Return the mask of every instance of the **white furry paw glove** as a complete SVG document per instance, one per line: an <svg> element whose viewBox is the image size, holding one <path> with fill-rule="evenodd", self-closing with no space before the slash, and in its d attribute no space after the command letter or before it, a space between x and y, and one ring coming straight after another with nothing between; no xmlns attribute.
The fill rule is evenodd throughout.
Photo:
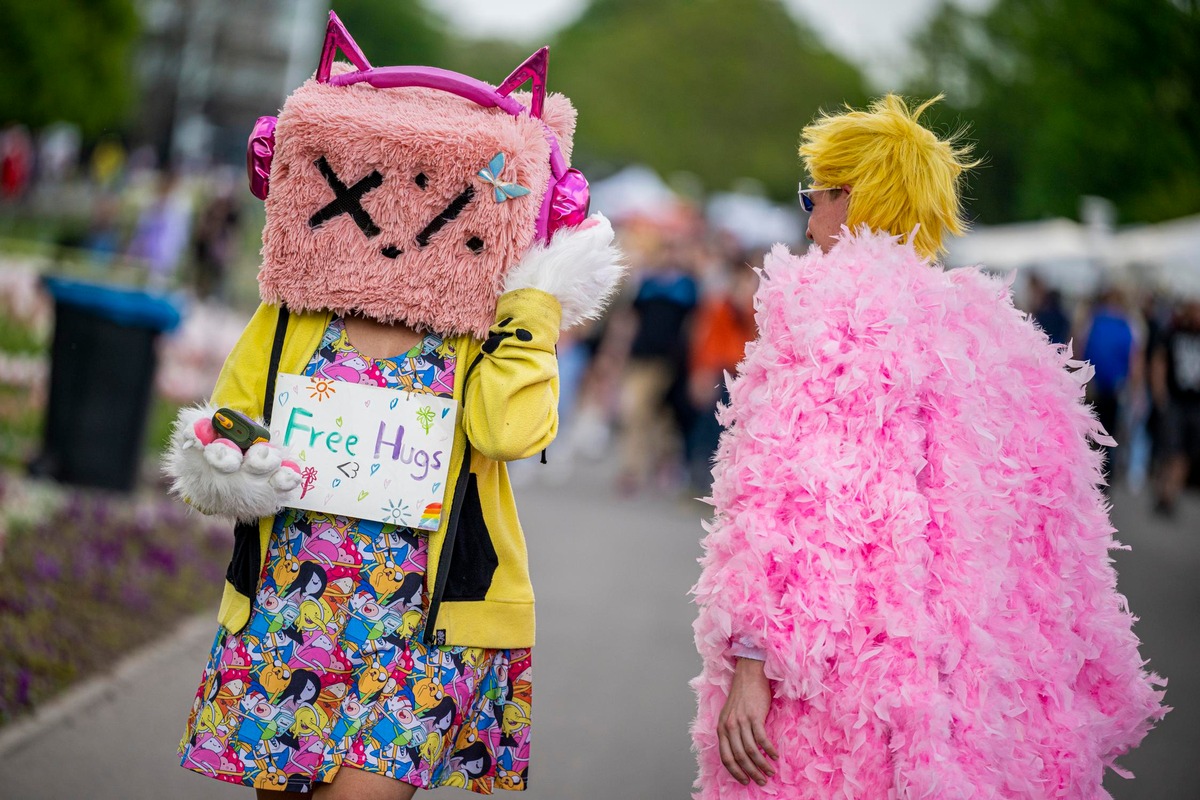
<svg viewBox="0 0 1200 800"><path fill-rule="evenodd" d="M202 513L231 516L243 521L250 521L275 514L299 483L299 465L282 449L270 443L256 443L244 453L232 442L216 436L211 423L215 408L204 405L181 410L175 424L164 463L164 470L172 479L172 492Z"/></svg>
<svg viewBox="0 0 1200 800"><path fill-rule="evenodd" d="M504 292L533 287L553 295L562 307L562 329L566 330L586 320L598 317L603 311L625 272L620 251L615 247L613 227L602 214L591 214L579 227L559 229L548 244L535 244L509 273L504 288Z"/></svg>

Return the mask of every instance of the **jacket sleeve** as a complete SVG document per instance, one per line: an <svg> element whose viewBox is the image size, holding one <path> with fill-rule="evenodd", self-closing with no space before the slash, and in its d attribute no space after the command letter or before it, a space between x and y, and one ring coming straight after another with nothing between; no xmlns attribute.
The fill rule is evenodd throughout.
<svg viewBox="0 0 1200 800"><path fill-rule="evenodd" d="M561 308L554 296L537 289L526 288L507 292L498 299L496 321L470 365L464 386L464 430L473 447L486 457L498 461L518 460L534 454L548 445L557 434L558 370L555 348L558 340Z"/></svg>
<svg viewBox="0 0 1200 800"><path fill-rule="evenodd" d="M279 307L263 303L258 308L225 361L211 396L211 404L215 407L228 407L261 422L263 418L264 395L272 343L279 314Z"/></svg>

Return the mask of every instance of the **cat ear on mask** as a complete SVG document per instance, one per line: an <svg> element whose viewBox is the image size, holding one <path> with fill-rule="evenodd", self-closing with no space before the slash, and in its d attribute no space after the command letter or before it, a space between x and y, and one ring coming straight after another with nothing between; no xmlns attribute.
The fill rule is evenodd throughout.
<svg viewBox="0 0 1200 800"><path fill-rule="evenodd" d="M544 47L534 53L521 64L497 87L496 92L500 97L506 97L527 82L531 82L531 117L542 119L545 99L549 49ZM335 12L331 10L324 43L316 77L319 83L329 83L333 63L339 49L359 71L371 70L372 66Z"/></svg>
<svg viewBox="0 0 1200 800"><path fill-rule="evenodd" d="M330 10L326 35L316 76L316 80L320 83L329 83L332 65L339 50L343 53L350 62L359 70L364 71L372 68L362 51L353 39L335 12Z"/></svg>
<svg viewBox="0 0 1200 800"><path fill-rule="evenodd" d="M532 82L530 115L538 119L542 119L546 87L549 47L543 47L534 53L513 71L496 89L498 95L505 97L528 81Z"/></svg>
<svg viewBox="0 0 1200 800"><path fill-rule="evenodd" d="M269 192L271 167L275 146L275 129L277 121L276 116L265 116L258 119L249 137L247 151L247 171L252 194L260 199L266 200ZM329 83L333 61L340 50L359 71L371 70L371 65L336 14L330 10L326 35L316 76L318 83Z"/></svg>

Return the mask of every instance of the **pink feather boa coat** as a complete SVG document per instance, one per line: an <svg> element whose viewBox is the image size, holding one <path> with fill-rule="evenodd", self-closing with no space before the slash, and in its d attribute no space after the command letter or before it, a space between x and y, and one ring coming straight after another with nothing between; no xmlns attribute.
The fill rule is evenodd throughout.
<svg viewBox="0 0 1200 800"><path fill-rule="evenodd" d="M702 575L694 591L700 609L694 634L705 668L693 682L700 706L693 733L700 769L697 798L1104 798L1103 769L1139 742L1162 713L1160 679L1146 672L1107 551L1116 546L1102 493L1100 459L1087 440L1108 441L1082 396L1091 368L1071 360L1011 304L1006 283L974 269L941 271L892 238L865 232L798 259L780 245L768 255L756 303L759 332L732 382L717 463ZM767 732L781 752L778 774L764 787L738 785L720 764L716 727L732 676L731 636L762 646L775 697Z"/></svg>

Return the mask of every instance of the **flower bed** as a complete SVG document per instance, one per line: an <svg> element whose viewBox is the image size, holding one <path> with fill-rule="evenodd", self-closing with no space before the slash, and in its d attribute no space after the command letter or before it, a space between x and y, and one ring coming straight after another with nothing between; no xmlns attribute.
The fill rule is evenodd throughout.
<svg viewBox="0 0 1200 800"><path fill-rule="evenodd" d="M39 286L40 265L0 255L0 679L0 726L29 710L81 679L111 667L117 660L169 630L186 615L217 605L232 539L231 524L204 519L167 497L161 486L146 486L145 493L131 497L68 488L18 477L41 446L54 304ZM146 428L142 482L151 483L179 404L200 400L209 392L223 360L239 334L246 315L220 307L193 303L180 331L160 339L160 367Z"/></svg>
<svg viewBox="0 0 1200 800"><path fill-rule="evenodd" d="M71 683L112 666L119 659L163 633L184 616L217 604L231 541L230 525L191 514L180 504L160 496L138 500L30 483L0 472L0 653L0 725L65 689Z"/></svg>

